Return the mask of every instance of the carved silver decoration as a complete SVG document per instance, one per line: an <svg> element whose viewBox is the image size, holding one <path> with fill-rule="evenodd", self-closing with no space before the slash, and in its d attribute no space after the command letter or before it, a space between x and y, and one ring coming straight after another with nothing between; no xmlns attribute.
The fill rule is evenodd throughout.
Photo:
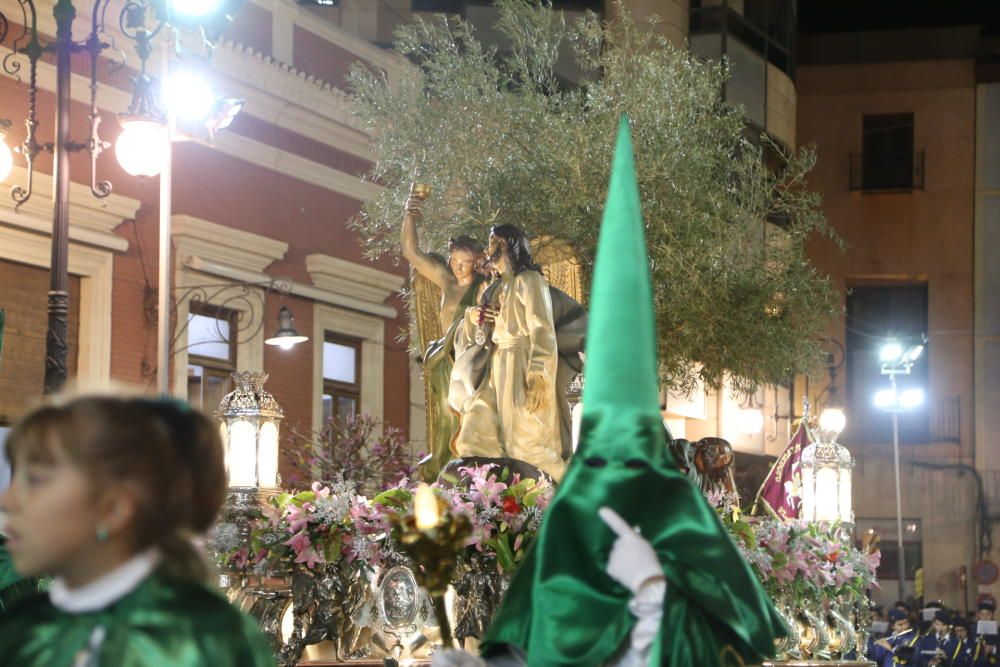
<svg viewBox="0 0 1000 667"><path fill-rule="evenodd" d="M413 626L420 609L420 591L412 571L406 566L397 566L392 568L385 574L379 587L377 600L379 614L386 625L394 629L401 629Z"/></svg>
<svg viewBox="0 0 1000 667"><path fill-rule="evenodd" d="M267 419L281 419L285 416L283 410L272 395L262 388L268 377L268 373L248 372L235 372L232 376L237 386L235 390L226 395L222 400L216 413L216 417L227 421L242 417L261 417Z"/></svg>

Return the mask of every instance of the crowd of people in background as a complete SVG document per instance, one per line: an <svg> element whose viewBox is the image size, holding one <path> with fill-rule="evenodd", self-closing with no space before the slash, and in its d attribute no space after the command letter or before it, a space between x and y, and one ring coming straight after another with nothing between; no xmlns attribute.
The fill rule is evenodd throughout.
<svg viewBox="0 0 1000 667"><path fill-rule="evenodd" d="M922 609L911 608L906 602L898 601L892 609L875 608L876 619L867 649L867 657L881 667L894 667L898 665L911 665L915 667L985 667L998 664L998 643L997 626L994 620L996 605L990 598L979 603L977 611L968 615L947 608L940 602L932 602Z"/></svg>

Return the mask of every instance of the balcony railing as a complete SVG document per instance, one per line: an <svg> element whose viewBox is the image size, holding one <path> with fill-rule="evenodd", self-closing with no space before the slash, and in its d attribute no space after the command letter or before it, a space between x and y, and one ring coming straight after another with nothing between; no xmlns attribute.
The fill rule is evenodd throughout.
<svg viewBox="0 0 1000 667"><path fill-rule="evenodd" d="M849 153L849 190L854 191L883 192L905 192L924 189L924 172L925 152L921 150L910 154L879 154Z"/></svg>

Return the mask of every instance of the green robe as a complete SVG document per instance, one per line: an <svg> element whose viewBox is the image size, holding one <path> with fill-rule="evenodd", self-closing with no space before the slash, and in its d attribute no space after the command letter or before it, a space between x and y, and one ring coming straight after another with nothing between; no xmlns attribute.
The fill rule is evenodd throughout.
<svg viewBox="0 0 1000 667"><path fill-rule="evenodd" d="M31 596L37 592L39 587L35 580L23 578L16 572L6 546L6 540L0 536L0 614L4 613L20 599Z"/></svg>
<svg viewBox="0 0 1000 667"><path fill-rule="evenodd" d="M429 344L423 357L424 373L428 374L430 395L426 398L428 409L434 411L436 418L431 421L435 426L433 433L427 433L429 453L420 463L419 469L422 480L431 483L436 481L438 474L448 461L452 459L451 442L459 427L459 418L451 409L448 402L448 395L454 361L454 339L458 326L462 323L467 308L475 305L476 296L485 277L477 275L457 307L453 320L442 338Z"/></svg>
<svg viewBox="0 0 1000 667"><path fill-rule="evenodd" d="M52 605L47 595L39 594L22 601L8 613L0 616L0 663L25 667L74 667L78 655L87 651L97 627L102 626L106 634L95 656L81 664L106 667L274 667L275 660L266 641L251 618L240 613L218 593L199 583L172 578L161 570L151 575L130 593L101 610L76 614L63 612Z"/></svg>

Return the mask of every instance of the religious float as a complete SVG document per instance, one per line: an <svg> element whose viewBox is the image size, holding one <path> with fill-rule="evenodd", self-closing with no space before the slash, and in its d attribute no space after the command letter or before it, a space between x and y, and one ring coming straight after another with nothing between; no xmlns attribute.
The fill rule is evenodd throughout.
<svg viewBox="0 0 1000 667"><path fill-rule="evenodd" d="M338 478L299 484L297 490L278 489L276 440L283 411L263 386L266 375L237 373L237 389L225 397L219 411L230 459L253 462L244 470L230 466L231 497L210 546L219 559L231 599L258 619L270 639L281 665L423 664L443 645L463 645L473 650L486 630L512 576L534 540L555 487L548 476L522 461L469 459L450 462L432 485L404 479L380 489L363 488L371 481ZM851 458L832 430L806 429L805 419L758 494L759 517L742 514L732 480L733 450L725 440L709 437L695 443L669 438L669 451L678 467L698 486L773 601L790 632L776 644L774 665L862 665L870 620L867 592L874 586L878 555L852 545ZM580 396L579 377L566 393L574 404ZM562 272L548 272L549 281L576 275L563 265ZM425 324L436 319L428 307Z"/></svg>

